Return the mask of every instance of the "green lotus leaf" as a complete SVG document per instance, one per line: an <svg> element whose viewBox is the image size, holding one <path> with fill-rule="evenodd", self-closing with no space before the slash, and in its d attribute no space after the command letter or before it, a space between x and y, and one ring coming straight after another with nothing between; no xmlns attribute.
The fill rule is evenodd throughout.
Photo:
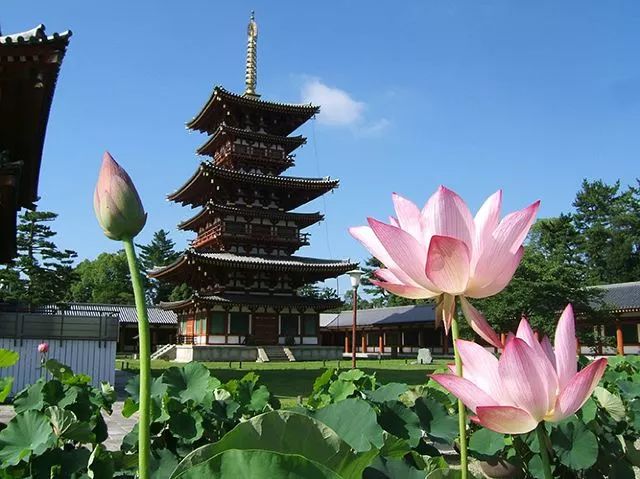
<svg viewBox="0 0 640 479"><path fill-rule="evenodd" d="M43 414L37 411L30 410L16 416L8 423L6 428L0 432L0 463L8 465L16 465L22 461L27 461L32 455L37 456L45 452L47 449L55 444L55 437L48 418Z"/></svg>
<svg viewBox="0 0 640 479"><path fill-rule="evenodd" d="M19 359L19 353L11 350L0 348L0 368L7 368L12 366L16 364Z"/></svg>

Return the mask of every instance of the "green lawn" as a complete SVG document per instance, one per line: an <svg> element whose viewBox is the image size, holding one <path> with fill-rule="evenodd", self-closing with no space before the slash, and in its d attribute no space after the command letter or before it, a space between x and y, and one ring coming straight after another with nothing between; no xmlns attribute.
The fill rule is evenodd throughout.
<svg viewBox="0 0 640 479"><path fill-rule="evenodd" d="M311 393L314 381L326 368L350 368L350 360L342 360L339 365L337 361L317 361L285 363L265 363L245 362L240 369L238 362L233 362L231 369L228 362L204 362L203 364L210 369L212 374L224 382L235 378L239 378L251 371L255 371L273 394L282 400L285 405L294 403L298 396L305 397ZM381 383L396 382L406 383L410 385L418 385L426 382L428 374L445 364L446 360L436 360L430 365L419 365L405 364L405 360L376 360L358 360L358 367L368 373L376 373L376 377ZM117 359L115 368L138 371L138 360L125 360ZM162 370L179 364L168 361L157 360L152 362L152 369L155 374L160 374Z"/></svg>

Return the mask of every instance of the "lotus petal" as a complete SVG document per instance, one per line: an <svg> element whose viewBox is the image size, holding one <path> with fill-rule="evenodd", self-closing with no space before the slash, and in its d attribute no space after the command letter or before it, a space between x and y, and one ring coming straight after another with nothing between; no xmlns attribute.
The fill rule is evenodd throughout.
<svg viewBox="0 0 640 479"><path fill-rule="evenodd" d="M571 378L558 398L554 412L553 421L559 421L574 414L582 407L597 385L604 374L608 361L604 358L600 358L587 366Z"/></svg>
<svg viewBox="0 0 640 479"><path fill-rule="evenodd" d="M469 261L470 257L469 250L464 242L455 238L435 235L431 238L426 263L426 275L438 290L455 296L464 293L469 280Z"/></svg>
<svg viewBox="0 0 640 479"><path fill-rule="evenodd" d="M562 314L556 328L554 344L556 363L556 368L560 390L564 390L565 386L577 372L577 345L575 333L575 323L572 305L568 304Z"/></svg>
<svg viewBox="0 0 640 479"><path fill-rule="evenodd" d="M493 329L484 316L472 305L469 302L464 296L460 296L460 301L463 313L465 317L470 324L473 330L483 339L488 343L502 350L503 346L499 336Z"/></svg>
<svg viewBox="0 0 640 479"><path fill-rule="evenodd" d="M443 387L457 397L471 410L475 413L478 406L498 405L496 401L484 391L467 379L451 374L434 374L430 377L437 382Z"/></svg>
<svg viewBox="0 0 640 479"><path fill-rule="evenodd" d="M368 221L371 228L378 239L390 257L397 267L385 264L396 276L400 278L397 269L408 276L415 285L424 287L431 290L437 290L427 278L424 269L427 259L427 254L426 250L413 236L401 229L381 222L370 217Z"/></svg>
<svg viewBox="0 0 640 479"><path fill-rule="evenodd" d="M470 250L473 246L473 239L475 236L475 225L470 211L465 202L454 192L441 185L429 199L422 211L422 222L427 243L433 235L445 236L458 239L465 243Z"/></svg>
<svg viewBox="0 0 640 479"><path fill-rule="evenodd" d="M538 421L542 420L553 405L556 390L550 391L551 387L549 378L545 377L543 370L538 363L540 359L533 348L519 338L513 338L507 342L498 366L502 384L506 392L512 399L516 406L526 411Z"/></svg>
<svg viewBox="0 0 640 479"><path fill-rule="evenodd" d="M392 197L398 221L399 227L413 236L417 241L424 241L424 237L421 226L421 211L413 202L395 193L393 193Z"/></svg>
<svg viewBox="0 0 640 479"><path fill-rule="evenodd" d="M538 421L534 418L525 410L511 406L479 406L476 410L477 418L475 421L487 428L499 433L506 434L523 434L531 431L537 427Z"/></svg>

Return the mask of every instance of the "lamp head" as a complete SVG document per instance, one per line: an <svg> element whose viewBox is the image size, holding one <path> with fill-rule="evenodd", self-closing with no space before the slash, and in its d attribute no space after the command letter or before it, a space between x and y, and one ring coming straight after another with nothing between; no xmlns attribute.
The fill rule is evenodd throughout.
<svg viewBox="0 0 640 479"><path fill-rule="evenodd" d="M353 288L357 288L360 284L362 276L365 272L359 269L355 269L353 270L349 271L346 273L350 276L351 284Z"/></svg>

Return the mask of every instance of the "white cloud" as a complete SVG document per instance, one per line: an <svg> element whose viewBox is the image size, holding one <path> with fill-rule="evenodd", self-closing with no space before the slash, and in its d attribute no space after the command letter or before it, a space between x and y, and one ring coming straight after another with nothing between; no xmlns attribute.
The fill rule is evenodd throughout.
<svg viewBox="0 0 640 479"><path fill-rule="evenodd" d="M320 106L321 110L317 120L322 123L339 126L343 126L356 125L362 121L365 104L355 100L345 91L338 88L329 87L317 79L313 78L306 81L302 87L301 95L302 93L303 102L310 102Z"/></svg>
<svg viewBox="0 0 640 479"><path fill-rule="evenodd" d="M374 136L383 132L390 126L391 122L385 118L380 119L366 124L359 127L357 133L362 136Z"/></svg>

